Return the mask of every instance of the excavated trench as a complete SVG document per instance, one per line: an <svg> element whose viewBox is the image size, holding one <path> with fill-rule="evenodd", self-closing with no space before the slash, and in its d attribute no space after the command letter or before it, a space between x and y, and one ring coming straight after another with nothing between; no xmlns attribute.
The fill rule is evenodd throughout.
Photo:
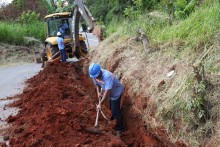
<svg viewBox="0 0 220 147"><path fill-rule="evenodd" d="M100 134L93 134L86 131L86 129L94 126L96 115L96 108L95 104L97 103L95 88L87 73L88 65L82 60L76 63L66 64L59 62L50 63L37 75L27 81L27 87L22 94L17 95L20 99L11 105L13 107L18 107L20 110L16 116L10 116L7 120L12 126L7 132L6 136L9 135L9 141L11 146L73 146L71 145L80 146L158 146L156 147L165 146L176 146L168 141L161 131L153 132L145 125L142 119L142 114L137 111L133 108L134 103L126 90L130 85L125 85L125 91L122 97L122 106L123 120L126 130L120 138L116 136L114 131L112 131L115 122L108 124L101 116L99 122L99 129L103 132ZM107 102L103 107L103 111L109 119L110 113ZM141 99L138 105L142 107L146 107L145 104L141 104ZM154 134L161 134L159 137Z"/></svg>

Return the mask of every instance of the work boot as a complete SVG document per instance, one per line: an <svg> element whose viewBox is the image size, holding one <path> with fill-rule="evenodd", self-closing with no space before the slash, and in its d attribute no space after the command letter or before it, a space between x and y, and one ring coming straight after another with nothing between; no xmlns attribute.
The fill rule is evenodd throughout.
<svg viewBox="0 0 220 147"><path fill-rule="evenodd" d="M119 127L116 125L112 128L112 129L116 131L125 132L125 128L123 126Z"/></svg>

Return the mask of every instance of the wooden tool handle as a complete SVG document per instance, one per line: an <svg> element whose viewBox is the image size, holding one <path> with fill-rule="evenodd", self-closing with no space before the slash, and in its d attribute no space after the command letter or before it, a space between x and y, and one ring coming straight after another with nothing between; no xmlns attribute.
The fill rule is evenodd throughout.
<svg viewBox="0 0 220 147"><path fill-rule="evenodd" d="M99 126L98 125L99 114L100 110L98 108L97 112L95 124L95 127Z"/></svg>

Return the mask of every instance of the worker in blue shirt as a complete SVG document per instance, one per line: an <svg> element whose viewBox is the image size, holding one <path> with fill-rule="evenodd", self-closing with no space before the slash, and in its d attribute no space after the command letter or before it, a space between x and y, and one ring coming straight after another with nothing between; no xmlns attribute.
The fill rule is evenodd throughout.
<svg viewBox="0 0 220 147"><path fill-rule="evenodd" d="M59 32L57 32L57 34L58 38L56 39L60 53L61 59L62 62L66 62L66 53L65 49L64 40L62 37L62 34Z"/></svg>
<svg viewBox="0 0 220 147"><path fill-rule="evenodd" d="M97 94L100 100L98 106L97 104L97 109L101 109L101 107L107 96L109 99L109 104L112 115L110 120L112 120L116 119L117 122L115 127L113 128L119 133L125 130L124 129L122 122L122 117L121 113L120 104L121 96L123 92L123 87L122 85L115 75L109 71L102 69L101 69L100 65L99 65L95 63L91 63L89 67L89 74L90 76L93 80L97 90Z"/></svg>
<svg viewBox="0 0 220 147"><path fill-rule="evenodd" d="M66 20L62 19L60 25L58 26L59 30L59 31L62 35L62 37L64 37L67 29L68 29L68 24L64 21Z"/></svg>

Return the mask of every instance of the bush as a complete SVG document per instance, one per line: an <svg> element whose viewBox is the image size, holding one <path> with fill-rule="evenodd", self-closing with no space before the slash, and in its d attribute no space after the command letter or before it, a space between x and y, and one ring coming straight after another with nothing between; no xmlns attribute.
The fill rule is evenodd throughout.
<svg viewBox="0 0 220 147"><path fill-rule="evenodd" d="M212 2L214 3L209 3L205 4L199 8L186 19L176 24L171 26L167 26L161 30L158 30L158 32L155 32L153 38L159 42L166 42L178 40L183 40L183 41L188 43L189 44L195 45L199 43L202 43L209 40L210 38L216 30L219 30L220 26L219 21L220 23L220 17L216 14L220 14L220 4L217 2Z"/></svg>
<svg viewBox="0 0 220 147"><path fill-rule="evenodd" d="M4 43L7 43L17 45L25 45L25 42L24 37L33 37L42 41L44 40L44 27L43 22L38 22L32 23L27 25L27 24L14 23L6 22L0 22L0 33L1 31L0 37L0 41Z"/></svg>
<svg viewBox="0 0 220 147"><path fill-rule="evenodd" d="M38 14L34 11L30 11L30 10L26 12L22 12L21 16L19 17L18 17L17 21L21 23L27 24L37 22L39 20L40 14Z"/></svg>
<svg viewBox="0 0 220 147"><path fill-rule="evenodd" d="M181 18L186 18L194 11L195 3L196 5L196 0L189 0L191 1L187 0L189 1L185 0L177 0L177 2L175 4L175 10L176 8L174 15L176 16L174 17Z"/></svg>

